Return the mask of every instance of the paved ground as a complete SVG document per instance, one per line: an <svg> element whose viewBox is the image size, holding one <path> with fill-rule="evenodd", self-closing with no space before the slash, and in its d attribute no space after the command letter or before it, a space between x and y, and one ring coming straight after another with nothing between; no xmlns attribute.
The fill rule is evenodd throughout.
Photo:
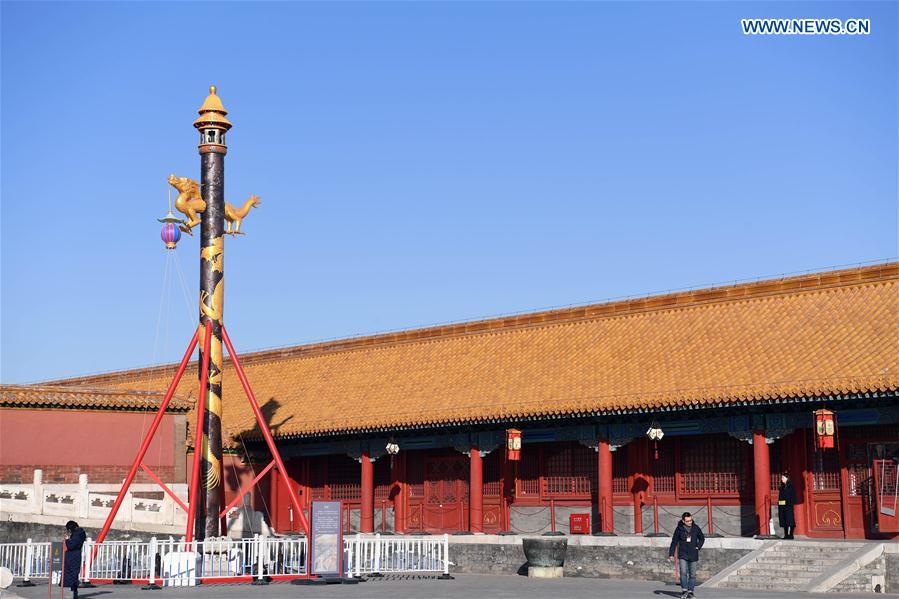
<svg viewBox="0 0 899 599"><path fill-rule="evenodd" d="M450 599L544 599L550 597L578 599L596 598L625 599L665 599L679 596L679 588L655 582L570 578L551 580L530 579L518 576L456 575L455 580L415 579L380 579L353 585L300 586L278 583L267 586L235 585L205 585L199 588L183 589L170 588L157 591L143 591L137 586L102 585L92 589L82 589L79 596L83 599L116 599L139 598L143 599L208 598L246 598L250 599L315 598L357 599L366 598L401 599L445 598ZM857 599L866 595L852 594L763 593L728 589L703 591L700 587L697 592L698 599L736 599L799 598ZM2 598L18 596L27 599L46 599L48 588L44 585L31 588L10 588L14 595L0 592ZM59 598L59 589L54 589L53 599ZM72 596L67 590L63 596L68 599ZM899 595L877 595L887 597L899 597Z"/></svg>

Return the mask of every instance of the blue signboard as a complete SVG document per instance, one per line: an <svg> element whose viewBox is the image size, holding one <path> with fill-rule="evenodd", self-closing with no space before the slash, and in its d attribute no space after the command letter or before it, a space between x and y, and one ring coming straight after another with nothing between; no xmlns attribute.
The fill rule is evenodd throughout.
<svg viewBox="0 0 899 599"><path fill-rule="evenodd" d="M342 531L342 509L340 501L313 501L311 513L311 574L325 577L332 576L341 577L341 572L343 548Z"/></svg>

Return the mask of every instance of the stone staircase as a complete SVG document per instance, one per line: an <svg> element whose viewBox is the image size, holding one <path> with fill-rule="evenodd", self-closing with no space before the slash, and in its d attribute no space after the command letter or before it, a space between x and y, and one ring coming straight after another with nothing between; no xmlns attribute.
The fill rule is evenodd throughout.
<svg viewBox="0 0 899 599"><path fill-rule="evenodd" d="M835 572L843 565L866 547L866 543L798 541L778 541L767 544L738 562L731 568L710 580L716 588L733 588L772 591L808 591L829 574Z"/></svg>

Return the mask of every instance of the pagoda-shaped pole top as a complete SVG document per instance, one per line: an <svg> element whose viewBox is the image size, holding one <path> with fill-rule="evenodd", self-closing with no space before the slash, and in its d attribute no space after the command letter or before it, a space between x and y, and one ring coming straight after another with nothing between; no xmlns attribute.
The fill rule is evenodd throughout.
<svg viewBox="0 0 899 599"><path fill-rule="evenodd" d="M199 129L206 127L217 127L227 130L231 128L232 124L226 117L227 111L224 107L219 96L217 94L217 86L211 85L209 89L210 92L199 109L199 118L194 122L194 126Z"/></svg>

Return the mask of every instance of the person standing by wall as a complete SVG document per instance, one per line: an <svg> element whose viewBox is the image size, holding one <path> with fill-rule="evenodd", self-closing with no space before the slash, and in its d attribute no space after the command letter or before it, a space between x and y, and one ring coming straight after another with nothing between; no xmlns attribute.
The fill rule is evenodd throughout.
<svg viewBox="0 0 899 599"><path fill-rule="evenodd" d="M796 501L796 493L788 474L784 472L781 476L781 484L779 488L778 499L778 512L779 524L784 530L784 539L794 539L793 535L795 528L794 506Z"/></svg>
<svg viewBox="0 0 899 599"><path fill-rule="evenodd" d="M676 551L679 566L680 582L682 589L681 599L690 599L694 598L694 593L699 556L699 551L703 546L705 538L699 526L694 521L690 512L684 512L673 535L669 550L669 561L674 562Z"/></svg>
<svg viewBox="0 0 899 599"><path fill-rule="evenodd" d="M73 599L78 599L78 591L81 566L81 550L86 540L86 532L75 522L70 520L66 524L65 549L63 571L63 586L71 589L73 593Z"/></svg>

